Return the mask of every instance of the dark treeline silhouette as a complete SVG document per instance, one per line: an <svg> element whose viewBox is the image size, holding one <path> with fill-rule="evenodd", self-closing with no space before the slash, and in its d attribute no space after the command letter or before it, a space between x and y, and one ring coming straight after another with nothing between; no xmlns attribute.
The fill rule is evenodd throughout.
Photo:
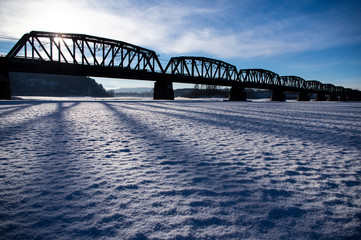
<svg viewBox="0 0 361 240"><path fill-rule="evenodd" d="M175 90L175 95L180 97L197 98L214 98L212 97L219 98L228 98L230 93L230 88L221 88L220 86L210 85L204 85L196 84L195 83L194 88L182 89ZM245 89L245 90L247 94L248 98L254 99L263 98L270 98L271 94L271 90L264 90L258 89L260 90L250 89Z"/></svg>
<svg viewBox="0 0 361 240"><path fill-rule="evenodd" d="M128 91L124 91L116 92L113 90L109 90L108 93L113 96L116 97L153 97L154 90L152 89L149 91L136 92Z"/></svg>
<svg viewBox="0 0 361 240"><path fill-rule="evenodd" d="M57 75L43 74L21 73L10 73L10 87L13 95L22 96L82 96L103 97L107 97L112 95L106 91L101 84L98 84L94 79L87 77L77 76Z"/></svg>
<svg viewBox="0 0 361 240"><path fill-rule="evenodd" d="M210 85L205 85L195 84L193 88L174 89L174 97L196 98L228 98L230 93L230 88L223 88L218 86ZM118 97L152 97L155 89L152 89L148 91L120 91L109 90L108 93L113 96ZM245 89L250 99L270 98L272 93L270 90L252 89Z"/></svg>

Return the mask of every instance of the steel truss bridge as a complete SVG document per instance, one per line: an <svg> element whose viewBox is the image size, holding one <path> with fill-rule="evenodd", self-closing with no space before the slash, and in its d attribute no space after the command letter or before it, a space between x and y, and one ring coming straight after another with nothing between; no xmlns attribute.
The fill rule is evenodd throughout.
<svg viewBox="0 0 361 240"><path fill-rule="evenodd" d="M11 94L9 86L9 72L22 72L102 77L132 79L155 81L154 90L154 99L174 99L172 82L227 86L231 87L230 100L246 100L245 88L269 89L273 90L272 100L285 101L285 91L299 92L299 100L310 100L310 94L317 94L317 100L326 100L326 94L329 100L361 100L361 92L356 90L330 84L324 84L316 80L307 81L297 76L281 76L271 71L263 69L243 69L237 70L236 66L222 61L204 57L182 56L171 58L164 69L155 52L126 42L80 34L57 33L33 31L24 35L15 45L5 57L0 57L0 99L11 99Z"/></svg>

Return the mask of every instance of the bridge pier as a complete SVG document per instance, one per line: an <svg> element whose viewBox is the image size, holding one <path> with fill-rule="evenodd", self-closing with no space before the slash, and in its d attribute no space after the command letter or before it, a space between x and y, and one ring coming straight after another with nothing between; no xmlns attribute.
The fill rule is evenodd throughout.
<svg viewBox="0 0 361 240"><path fill-rule="evenodd" d="M9 72L1 69L0 72L0 99L4 99L9 100L11 99L10 85L9 78Z"/></svg>
<svg viewBox="0 0 361 240"><path fill-rule="evenodd" d="M286 101L286 96L283 90L274 89L272 92L271 101Z"/></svg>
<svg viewBox="0 0 361 240"><path fill-rule="evenodd" d="M317 101L326 101L327 99L325 93L317 93L316 100Z"/></svg>
<svg viewBox="0 0 361 240"><path fill-rule="evenodd" d="M154 83L154 92L153 99L156 100L174 100L174 92L172 82L164 80L159 80Z"/></svg>
<svg viewBox="0 0 361 240"><path fill-rule="evenodd" d="M229 101L247 101L247 94L244 87L242 86L232 86L232 88L230 90Z"/></svg>
<svg viewBox="0 0 361 240"><path fill-rule="evenodd" d="M310 94L306 92L299 92L298 98L297 101L310 101Z"/></svg>

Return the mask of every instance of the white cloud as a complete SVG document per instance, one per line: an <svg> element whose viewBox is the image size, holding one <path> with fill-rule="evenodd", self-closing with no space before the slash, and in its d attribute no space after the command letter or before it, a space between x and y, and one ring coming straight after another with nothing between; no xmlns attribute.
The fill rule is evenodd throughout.
<svg viewBox="0 0 361 240"><path fill-rule="evenodd" d="M159 53L172 55L177 54L184 55L196 53L202 53L220 58L229 57L242 57L271 56L286 53L320 49L341 44L361 41L361 36L358 32L351 40L346 34L341 35L339 26L330 26L331 22L320 21L325 16L306 15L289 18L276 18L272 20L268 14L252 16L247 15L247 23L251 23L252 19L263 17L269 21L250 25L225 22L219 25L221 17L226 18L228 13L217 4L209 6L201 6L195 2L162 2L150 4L145 1L98 1L94 0L86 1L60 0L56 1L48 0L0 0L2 6L0 12L2 19L0 30L1 35L20 37L23 33L36 30L82 33L121 40L153 49ZM242 16L241 11L239 16L234 16L242 22Z"/></svg>

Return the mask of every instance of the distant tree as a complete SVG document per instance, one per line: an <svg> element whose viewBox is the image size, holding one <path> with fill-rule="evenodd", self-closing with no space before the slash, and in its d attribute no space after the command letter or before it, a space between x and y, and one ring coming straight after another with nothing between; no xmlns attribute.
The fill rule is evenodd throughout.
<svg viewBox="0 0 361 240"><path fill-rule="evenodd" d="M186 94L185 97L197 98L206 97L221 97L223 98L228 97L229 93L229 90L227 89L221 89L220 86L215 85L211 85L195 84L193 89L194 90L189 93Z"/></svg>
<svg viewBox="0 0 361 240"><path fill-rule="evenodd" d="M58 75L42 74L18 73L11 73L10 78L10 85L12 92L19 96L84 96L105 97L109 96L109 95L102 85L97 83L95 80L89 77L73 76Z"/></svg>
<svg viewBox="0 0 361 240"><path fill-rule="evenodd" d="M107 93L109 97L114 97L115 95L115 91L113 90L108 90Z"/></svg>

